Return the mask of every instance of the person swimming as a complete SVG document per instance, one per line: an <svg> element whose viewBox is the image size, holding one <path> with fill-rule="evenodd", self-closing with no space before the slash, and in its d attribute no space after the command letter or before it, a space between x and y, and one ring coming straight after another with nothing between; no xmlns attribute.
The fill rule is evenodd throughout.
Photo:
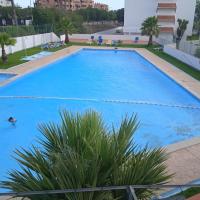
<svg viewBox="0 0 200 200"><path fill-rule="evenodd" d="M9 117L8 122L9 122L13 125L15 125L17 121L14 117Z"/></svg>

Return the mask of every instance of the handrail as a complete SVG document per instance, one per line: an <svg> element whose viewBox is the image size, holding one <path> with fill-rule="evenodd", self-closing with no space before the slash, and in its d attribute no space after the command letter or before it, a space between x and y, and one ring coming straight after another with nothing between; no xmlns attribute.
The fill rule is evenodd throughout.
<svg viewBox="0 0 200 200"><path fill-rule="evenodd" d="M200 184L188 184L184 185L134 185L116 186L99 187L89 188L70 189L54 190L36 191L18 192L10 192L0 193L0 196L8 196L17 197L15 196L21 197L37 195L41 195L58 194L73 193L92 192L110 191L119 190L126 190L131 188L136 189L159 189L178 188L189 188L196 187L200 188Z"/></svg>

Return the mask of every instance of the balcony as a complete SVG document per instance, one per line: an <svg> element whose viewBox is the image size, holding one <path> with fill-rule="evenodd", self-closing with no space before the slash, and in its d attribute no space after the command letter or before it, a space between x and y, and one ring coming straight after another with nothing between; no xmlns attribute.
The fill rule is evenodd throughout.
<svg viewBox="0 0 200 200"><path fill-rule="evenodd" d="M160 30L161 33L174 33L174 28L172 27L161 27Z"/></svg>
<svg viewBox="0 0 200 200"><path fill-rule="evenodd" d="M175 16L173 15L158 15L157 18L158 18L158 22L170 22L175 23Z"/></svg>
<svg viewBox="0 0 200 200"><path fill-rule="evenodd" d="M177 6L176 3L158 3L158 9L172 9L176 10Z"/></svg>

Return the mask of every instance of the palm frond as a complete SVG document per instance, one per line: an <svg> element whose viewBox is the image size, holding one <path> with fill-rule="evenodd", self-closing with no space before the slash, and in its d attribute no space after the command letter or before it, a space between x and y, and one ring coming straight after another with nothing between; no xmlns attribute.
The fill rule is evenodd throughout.
<svg viewBox="0 0 200 200"><path fill-rule="evenodd" d="M165 162L167 158L165 151L162 149L150 149L146 148L140 149L134 143L134 134L137 130L139 125L137 116L125 117L122 121L118 129L114 127L110 130L104 123L101 116L97 112L89 111L83 114L73 114L66 111L60 112L61 122L58 124L51 123L39 125L39 129L43 136L39 140L39 148L34 146L28 150L23 149L15 151L15 157L20 165L20 170L14 170L9 172L7 181L2 182L3 187L17 192L41 190L62 189L74 189L92 187L97 187L115 185L130 185L137 184L141 185L156 184L165 184L172 177L168 174ZM126 195L122 192L91 192L89 193L82 193L62 195L44 196L37 197L37 199L47 199L86 200L123 200ZM137 190L136 192L139 198L143 199L148 198L153 194L153 190ZM34 200L36 197L28 197Z"/></svg>

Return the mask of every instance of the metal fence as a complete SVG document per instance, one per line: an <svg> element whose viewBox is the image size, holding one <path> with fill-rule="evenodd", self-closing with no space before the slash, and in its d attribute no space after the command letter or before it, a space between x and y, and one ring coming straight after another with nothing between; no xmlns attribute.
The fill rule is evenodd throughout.
<svg viewBox="0 0 200 200"><path fill-rule="evenodd" d="M49 24L45 25L28 25L12 26L0 26L0 32L4 32L8 33L11 37L18 37L32 35L38 34L49 33L54 31L54 29L53 25Z"/></svg>
<svg viewBox="0 0 200 200"><path fill-rule="evenodd" d="M183 41L180 43L180 47L179 49L184 52L193 56L200 58L200 40L196 40L194 41Z"/></svg>
<svg viewBox="0 0 200 200"><path fill-rule="evenodd" d="M87 193L102 192L113 192L124 191L126 194L126 199L129 200L137 200L142 199L137 194L139 190L146 190L146 189L150 190L155 193L154 194L151 198L148 199L153 200L184 200L189 197L195 195L195 192L196 193L200 192L200 184L190 184L186 185L138 185L118 186L100 187L92 188L70 189L57 190L39 191L21 192L17 193L13 192L4 193L0 193L0 200L2 196L4 199L17 198L17 199L26 197L30 199L32 198L30 197L36 197L34 198L40 197L40 199L50 197L54 195L63 195L63 194L67 196L69 194Z"/></svg>

